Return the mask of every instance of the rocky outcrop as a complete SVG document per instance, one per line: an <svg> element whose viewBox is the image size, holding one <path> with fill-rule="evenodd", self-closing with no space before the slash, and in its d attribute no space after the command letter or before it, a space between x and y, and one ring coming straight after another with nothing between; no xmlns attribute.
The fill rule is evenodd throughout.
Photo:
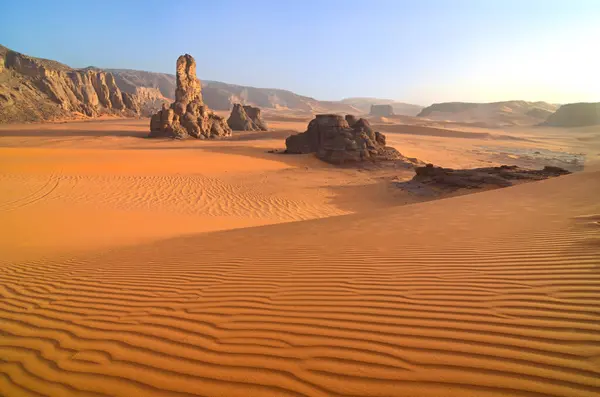
<svg viewBox="0 0 600 397"><path fill-rule="evenodd" d="M372 104L370 110L370 115L373 116L380 116L385 117L394 116L394 112L393 108L391 104L379 104L381 105Z"/></svg>
<svg viewBox="0 0 600 397"><path fill-rule="evenodd" d="M0 117L0 122L39 121L74 117L83 115L92 117L104 114L130 116L139 115L139 106L135 106L136 98L125 95L119 88L112 74L95 68L74 69L54 61L30 57L0 46Z"/></svg>
<svg viewBox="0 0 600 397"><path fill-rule="evenodd" d="M320 101L313 98L302 96L289 91L280 89L260 88L230 84L222 82L203 80L202 85L202 98L205 105L214 110L231 110L235 103L243 103L265 109L265 108L278 109L283 108L297 111L314 112L342 112L346 113L351 112L361 113L359 110L348 104L338 101ZM158 73L134 70L118 69L105 69L114 75L118 85L122 91L132 92L127 87L143 87L158 88L164 97L174 100L176 87L176 76L172 74Z"/></svg>
<svg viewBox="0 0 600 397"><path fill-rule="evenodd" d="M134 70L89 68L83 69L75 69L55 61L30 57L10 50L0 45L0 123L15 122L25 122L92 117L104 114L112 114L122 116L151 116L161 109L163 103L170 104L175 98L177 79L173 74L157 73ZM261 108L284 109L315 113L328 112L361 113L352 106L341 102L321 101L285 90L242 86L213 81L204 81L202 85L202 101L204 105L217 110L230 110L234 103L243 103ZM40 71L41 66L47 71L44 77ZM121 95L116 91L114 85L120 90Z"/></svg>
<svg viewBox="0 0 600 397"><path fill-rule="evenodd" d="M223 118L213 113L202 101L201 84L196 75L196 63L192 55L186 54L178 58L176 66L176 82L175 101L168 107L164 104L162 109L151 117L149 137L163 137L181 139L192 137L199 139L222 137L231 135L231 130Z"/></svg>
<svg viewBox="0 0 600 397"><path fill-rule="evenodd" d="M350 114L345 115L345 119L348 124L350 128L353 128L356 123L357 123L359 119L355 116Z"/></svg>
<svg viewBox="0 0 600 397"><path fill-rule="evenodd" d="M286 140L286 153L300 154L305 153L316 153L317 157L324 161L336 164L351 163L369 161L385 161L402 159L403 157L396 149L385 146L386 140L384 135L373 130L366 119L357 119L351 127L344 117L332 114L322 114L317 116L309 124L306 132L290 136Z"/></svg>
<svg viewBox="0 0 600 397"><path fill-rule="evenodd" d="M249 106L243 106L240 104L235 104L228 119L227 123L232 130L241 131L267 131L267 125L262 118L260 108Z"/></svg>
<svg viewBox="0 0 600 397"><path fill-rule="evenodd" d="M227 123L232 130L243 131L250 131L254 130L253 124L247 115L242 105L240 104L234 104L233 108L229 117Z"/></svg>
<svg viewBox="0 0 600 397"><path fill-rule="evenodd" d="M436 167L430 163L423 167L419 167L415 169L416 174L410 182L401 183L401 186L412 189L421 188L448 191L452 191L460 189L473 189L488 188L507 187L519 182L541 180L562 175L569 174L570 172L559 167L547 166L541 170L522 169L516 166L506 166L470 169L455 169Z"/></svg>
<svg viewBox="0 0 600 397"><path fill-rule="evenodd" d="M246 105L243 107L247 115L252 121L254 125L256 130L264 131L268 131L268 126L262 117L261 113L261 109L253 106Z"/></svg>
<svg viewBox="0 0 600 397"><path fill-rule="evenodd" d="M600 125L600 103L574 103L561 106L555 113L551 114L543 124L548 126L567 127L579 127L596 125Z"/></svg>

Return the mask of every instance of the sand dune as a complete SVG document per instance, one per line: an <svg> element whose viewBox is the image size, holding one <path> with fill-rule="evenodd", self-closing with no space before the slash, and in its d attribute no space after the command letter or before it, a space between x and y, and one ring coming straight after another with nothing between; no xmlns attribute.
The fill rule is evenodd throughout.
<svg viewBox="0 0 600 397"><path fill-rule="evenodd" d="M482 132L464 131L453 129L436 128L434 127L401 124L389 125L380 125L374 124L373 127L379 130L389 132L405 134L409 134L427 136L434 136L460 138L490 139L507 140L521 140L525 139L509 135L499 134L492 134L488 132Z"/></svg>
<svg viewBox="0 0 600 397"><path fill-rule="evenodd" d="M142 139L147 121L110 120L105 122L1 127L0 137L0 253L0 396L287 396L598 396L600 385L600 168L587 162L585 171L554 179L485 192L425 202L393 188L391 181L411 178L411 171L335 168L308 155L290 156L267 153L268 149L281 148L283 136L302 128L300 121L269 120L275 132L239 134L227 141L152 141ZM598 148L594 130L550 135L544 131L468 131L476 136L410 134L393 127L387 141L404 153L451 168L503 161L486 132L525 138L502 141L507 150L585 150L589 160Z"/></svg>
<svg viewBox="0 0 600 397"><path fill-rule="evenodd" d="M589 172L507 189L356 215L198 235L83 257L5 265L0 269L2 380L0 390L7 395L235 395L478 396L597 396L600 372L599 233L598 172Z"/></svg>

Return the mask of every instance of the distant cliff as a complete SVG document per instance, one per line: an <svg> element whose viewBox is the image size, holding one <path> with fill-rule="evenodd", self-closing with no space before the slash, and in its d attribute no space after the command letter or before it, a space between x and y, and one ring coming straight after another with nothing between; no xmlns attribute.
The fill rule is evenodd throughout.
<svg viewBox="0 0 600 397"><path fill-rule="evenodd" d="M461 122L478 123L484 123L495 126L526 125L538 124L543 121L558 108L558 105L542 102L536 102L516 101L510 101L487 103L477 103L455 102L437 103L423 109L417 116L437 120L445 120Z"/></svg>
<svg viewBox="0 0 600 397"><path fill-rule="evenodd" d="M543 124L550 126L573 127L580 127L585 126L600 125L600 103L574 103L561 106L555 113L551 114Z"/></svg>
<svg viewBox="0 0 600 397"><path fill-rule="evenodd" d="M231 110L235 102L267 109L278 109L282 108L308 112L327 112L360 113L358 109L349 104L336 101L320 101L313 98L300 95L281 89L259 88L225 83L216 81L202 81L203 101L213 110ZM174 98L176 84L174 75L170 74L120 69L105 69L114 75L118 86L124 91L128 87L134 87L139 86L157 88L165 98Z"/></svg>
<svg viewBox="0 0 600 397"><path fill-rule="evenodd" d="M0 122L21 122L51 120L81 116L95 117L104 114L134 116L143 113L148 106L148 98L157 95L146 90L125 92L118 87L113 74L95 68L75 69L55 61L30 57L0 46Z"/></svg>
<svg viewBox="0 0 600 397"><path fill-rule="evenodd" d="M0 46L0 123L43 121L97 116L107 114L126 116L149 116L161 108L162 104L172 102L176 88L175 76L171 74L122 69L101 69L95 68L75 69L55 61L31 57ZM265 109L285 109L305 113L328 113L359 114L367 113L372 103L381 104L391 103L396 114L416 114L422 107L392 101L370 98L351 98L341 101L322 101L281 89L259 88L212 81L202 81L204 102L213 110L230 110L235 102Z"/></svg>

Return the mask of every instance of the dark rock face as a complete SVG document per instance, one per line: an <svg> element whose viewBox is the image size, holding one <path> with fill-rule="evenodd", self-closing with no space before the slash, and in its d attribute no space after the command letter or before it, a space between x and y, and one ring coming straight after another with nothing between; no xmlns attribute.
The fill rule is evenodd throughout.
<svg viewBox="0 0 600 397"><path fill-rule="evenodd" d="M177 61L177 76L176 101L167 108L164 104L162 109L151 117L149 137L165 137L179 139L183 139L189 136L199 139L222 137L231 135L231 130L223 118L211 112L202 100L200 81L196 77L196 63L192 55L186 54L179 57Z"/></svg>
<svg viewBox="0 0 600 397"><path fill-rule="evenodd" d="M436 167L428 163L425 167L419 167L415 169L416 174L411 182L443 190L472 189L490 187L507 187L513 185L515 181L531 181L540 180L571 173L559 167L546 166L543 170L533 170L520 168L516 166L510 166L504 165L499 167L495 167L458 170L446 168Z"/></svg>
<svg viewBox="0 0 600 397"><path fill-rule="evenodd" d="M305 153L316 153L317 157L327 162L338 164L368 161L376 161L397 160L404 157L395 149L385 146L385 136L378 132L373 131L367 120L361 119L357 120L351 128L344 117L331 114L318 115L309 124L306 132L290 136L286 140L286 153L300 154Z"/></svg>
<svg viewBox="0 0 600 397"><path fill-rule="evenodd" d="M233 130L242 131L266 131L268 128L261 116L261 112L259 108L250 106L243 106L240 104L235 104L227 121L228 126Z"/></svg>
<svg viewBox="0 0 600 397"><path fill-rule="evenodd" d="M394 111L392 105L387 104L389 105L371 105L370 114L370 115L375 116L381 116L385 117L392 116L394 115Z"/></svg>

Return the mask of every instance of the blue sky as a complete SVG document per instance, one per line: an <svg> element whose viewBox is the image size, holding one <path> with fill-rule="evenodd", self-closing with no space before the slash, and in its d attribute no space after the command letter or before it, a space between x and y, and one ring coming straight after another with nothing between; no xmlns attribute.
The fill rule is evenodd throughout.
<svg viewBox="0 0 600 397"><path fill-rule="evenodd" d="M456 101L542 100L560 103L600 100L600 0L420 0L225 1L133 1L20 1L0 0L0 43L19 52L60 61L74 67L90 66L134 69L173 73L176 57L187 52L197 58L199 78L260 87L282 88L317 98L333 100L356 96L387 98L426 105L433 102Z"/></svg>

